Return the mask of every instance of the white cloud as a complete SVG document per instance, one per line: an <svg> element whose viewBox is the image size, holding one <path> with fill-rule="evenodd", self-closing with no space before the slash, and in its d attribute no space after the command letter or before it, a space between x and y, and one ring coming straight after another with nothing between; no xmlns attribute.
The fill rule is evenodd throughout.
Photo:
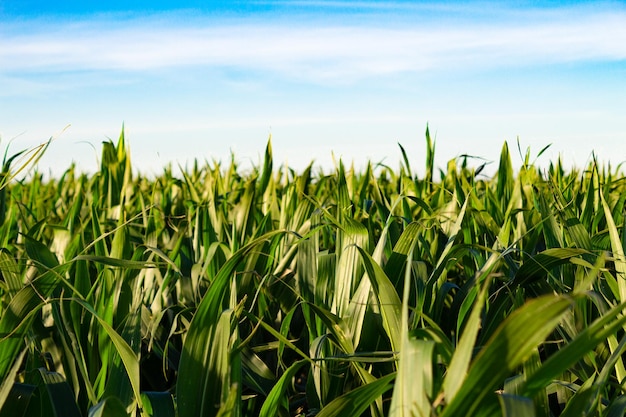
<svg viewBox="0 0 626 417"><path fill-rule="evenodd" d="M553 14L540 13L534 18L527 13L523 19L490 19L486 21L461 23L445 20L435 23L394 26L383 21L376 25L351 23L344 26L323 24L319 21L309 24L295 24L282 20L271 20L266 23L248 21L231 21L227 24L199 19L188 22L163 16L118 22L106 21L86 22L58 26L35 24L16 33L17 26L5 28L0 50L0 71L18 76L24 72L47 73L96 70L147 71L168 68L201 67L220 67L269 72L294 79L347 82L378 75L460 68L499 68L505 66L521 66L583 61L613 61L626 59L626 12L604 10L594 13L582 8L579 13L569 12L559 17Z"/></svg>

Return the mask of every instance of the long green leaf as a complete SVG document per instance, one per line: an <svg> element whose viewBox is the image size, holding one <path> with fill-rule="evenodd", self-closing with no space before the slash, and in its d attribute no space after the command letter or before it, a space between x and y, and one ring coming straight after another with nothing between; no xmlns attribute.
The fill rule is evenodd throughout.
<svg viewBox="0 0 626 417"><path fill-rule="evenodd" d="M120 400L115 397L108 397L101 401L97 404L90 408L89 412L88 417L128 417L128 414L124 406Z"/></svg>
<svg viewBox="0 0 626 417"><path fill-rule="evenodd" d="M264 402L259 415L261 417L273 417L277 415L280 408L287 408L286 393L292 380L302 367L308 363L308 361L303 359L293 363L283 374L276 383L267 397Z"/></svg>
<svg viewBox="0 0 626 417"><path fill-rule="evenodd" d="M544 251L525 261L517 272L513 281L513 285L524 285L535 281L545 276L555 267L570 262L572 258L578 257L582 255L588 254L588 251L582 249L568 248L552 248Z"/></svg>
<svg viewBox="0 0 626 417"><path fill-rule="evenodd" d="M452 397L442 416L455 416L459 413L468 413L472 415L480 411L481 415L487 415L489 401L493 405L496 399L493 393L498 385L525 361L539 344L543 342L559 322L564 313L570 309L574 300L570 297L549 295L529 301L523 306L517 309L506 319L489 340L472 363L466 378L454 397Z"/></svg>
<svg viewBox="0 0 626 417"><path fill-rule="evenodd" d="M359 416L375 401L383 394L393 387L392 382L396 374L389 374L374 381L353 390L335 399L325 406L317 415L317 417L326 417Z"/></svg>
<svg viewBox="0 0 626 417"><path fill-rule="evenodd" d="M622 302L626 301L626 258L617 227L612 216L610 208L605 199L604 194L600 191L600 197L604 212L610 238L612 252L613 252L615 268L617 272L617 279L619 291L619 301Z"/></svg>
<svg viewBox="0 0 626 417"><path fill-rule="evenodd" d="M526 396L533 396L538 390L542 389L564 372L586 354L592 352L595 347L606 340L608 336L612 335L626 323L626 316L618 317L626 307L626 302L616 306L604 314L583 330L571 341L561 348L547 359L540 368L533 373L527 380L522 393Z"/></svg>
<svg viewBox="0 0 626 417"><path fill-rule="evenodd" d="M502 410L502 417L535 417L535 408L533 402L529 398L508 394L500 394L498 397Z"/></svg>
<svg viewBox="0 0 626 417"><path fill-rule="evenodd" d="M382 318L383 326L391 343L392 350L396 351L400 351L402 326L401 317L401 309L402 303L393 285L383 270L374 260L369 254L362 249L358 248L367 271L367 275L371 283L374 292L378 301L378 308Z"/></svg>
<svg viewBox="0 0 626 417"><path fill-rule="evenodd" d="M24 343L24 337L34 319L34 314L46 304L48 298L57 287L59 280L58 278L68 266L63 265L53 270L49 270L16 293L0 318L0 379L4 380L7 376Z"/></svg>
<svg viewBox="0 0 626 417"><path fill-rule="evenodd" d="M139 359L136 354L123 337L114 330L109 323L98 315L92 306L82 300L76 299L75 302L79 304L96 319L113 344L126 370L133 392L135 401L143 416L147 417L143 405L140 388L140 382Z"/></svg>
<svg viewBox="0 0 626 417"><path fill-rule="evenodd" d="M398 364L398 368L390 410L389 417L429 417L431 413L431 404L433 384L433 354L435 346L435 341L410 339L402 343Z"/></svg>
<svg viewBox="0 0 626 417"><path fill-rule="evenodd" d="M456 347L454 355L450 364L443 383L444 392L448 402L452 402L463 385L467 385L466 381L466 377L471 359L473 355L474 345L480 328L481 322L480 318L483 310L489 281L486 281L478 296L462 334ZM488 276L498 260L498 255L494 253L483 267L480 274L484 276Z"/></svg>
<svg viewBox="0 0 626 417"><path fill-rule="evenodd" d="M226 325L230 328L230 315L224 316L222 312L230 308L231 282L235 271L248 255L262 243L283 232L275 231L254 240L235 253L220 270L202 300L194 316L186 336L180 361L178 381L176 391L179 417L216 416L222 404L227 398L231 388L230 379L234 378L233 383L240 382L241 376L227 374L232 350L231 332L226 330ZM213 349L219 345L221 349ZM228 323L224 322L228 316ZM231 370L236 372L236 367Z"/></svg>
<svg viewBox="0 0 626 417"><path fill-rule="evenodd" d="M58 417L81 417L81 415L74 398L71 388L63 376L56 372L50 372L40 367L36 372L38 383L38 390L39 394L42 398L42 402L43 412L47 415Z"/></svg>

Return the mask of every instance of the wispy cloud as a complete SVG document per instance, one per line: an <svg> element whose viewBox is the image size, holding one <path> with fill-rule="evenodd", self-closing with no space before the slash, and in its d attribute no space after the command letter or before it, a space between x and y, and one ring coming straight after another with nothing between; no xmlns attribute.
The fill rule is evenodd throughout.
<svg viewBox="0 0 626 417"><path fill-rule="evenodd" d="M105 20L87 21L57 26L25 23L19 26L5 27L0 49L0 72L14 76L25 73L58 73L70 71L148 71L167 68L202 67L234 68L244 70L272 72L284 77L315 82L361 80L367 77L400 73L465 68L497 68L509 66L526 66L585 61L617 61L626 60L626 11L604 9L590 14L590 9L572 9L560 16L538 11L535 19L527 14L518 21L509 17L503 22L497 19L475 22L440 21L416 25L401 24L396 27L383 21L376 24L351 22L345 25L335 23L327 25L318 20L311 24L291 23L284 19L264 22L247 20L223 22L211 20L194 19L190 22L161 15L153 18L129 19L118 22Z"/></svg>

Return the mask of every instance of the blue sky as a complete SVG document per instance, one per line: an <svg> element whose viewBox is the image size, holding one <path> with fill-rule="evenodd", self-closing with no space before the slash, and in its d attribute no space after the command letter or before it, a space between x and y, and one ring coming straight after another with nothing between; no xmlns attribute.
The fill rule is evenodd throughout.
<svg viewBox="0 0 626 417"><path fill-rule="evenodd" d="M585 166L594 151L600 160L616 165L626 160L626 5L622 2L374 2L370 1L148 2L49 2L21 0L0 0L0 147L10 146L10 153L39 144L51 136L55 138L38 168L60 174L73 160L82 171L96 170L102 140L117 138L123 122L135 167L147 174L158 174L166 163L186 165L195 159L228 161L232 151L243 165L260 163L267 139L271 133L276 165L286 163L300 170L314 160L323 170L333 169L333 156L360 167L368 160L397 167L401 158L397 142L403 145L416 166L424 165L424 131L428 124L437 144L437 165L444 168L448 160L466 153L487 159L493 172L504 140L516 151L518 137L523 151L530 146L531 154L553 144L538 162L545 165L560 155L567 165Z"/></svg>

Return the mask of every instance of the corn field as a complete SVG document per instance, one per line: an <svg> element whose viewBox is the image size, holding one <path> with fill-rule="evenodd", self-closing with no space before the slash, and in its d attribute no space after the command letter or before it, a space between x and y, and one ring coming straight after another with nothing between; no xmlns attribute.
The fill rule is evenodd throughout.
<svg viewBox="0 0 626 417"><path fill-rule="evenodd" d="M535 166L528 150L516 172L506 142L494 177L480 176L463 156L449 162L445 170L434 169L435 147L427 129L425 174L417 176L402 146L399 168L370 164L360 173L340 162L332 173L274 167L270 141L261 164L244 172L235 161L198 164L175 172L169 167L153 179L134 173L123 131L117 143L103 142L99 171L92 175L78 174L72 166L58 179L48 180L28 165L45 151L45 146L4 159L0 182L0 416L139 416L143 417L254 416L422 416L624 416L626 411L626 335L625 182L619 171L591 162L586 169L566 169L558 159L542 170Z"/></svg>

